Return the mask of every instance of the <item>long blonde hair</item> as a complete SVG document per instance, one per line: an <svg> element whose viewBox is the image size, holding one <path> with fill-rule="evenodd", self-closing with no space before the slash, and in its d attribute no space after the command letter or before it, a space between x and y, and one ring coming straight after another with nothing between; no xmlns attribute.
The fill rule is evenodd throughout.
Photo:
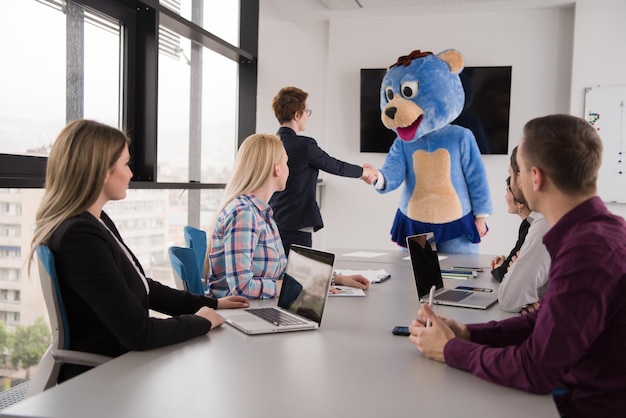
<svg viewBox="0 0 626 418"><path fill-rule="evenodd" d="M250 193L264 185L273 175L275 164L281 161L284 149L280 139L277 135L267 134L252 134L245 139L238 150L233 170L225 189L223 200L216 211L207 233L207 251L204 264L203 277L207 278L210 273L210 266L207 261L212 245L213 232L217 219L222 211L232 200L241 195Z"/></svg>
<svg viewBox="0 0 626 418"><path fill-rule="evenodd" d="M130 142L129 137L116 128L92 120L78 119L66 125L57 138L51 150L47 163L44 195L36 214L35 232L27 260L32 261L35 249L38 245L47 243L50 237L63 221L86 211L98 198L103 188L106 175L120 157L124 149ZM27 268L30 274L30 262Z"/></svg>

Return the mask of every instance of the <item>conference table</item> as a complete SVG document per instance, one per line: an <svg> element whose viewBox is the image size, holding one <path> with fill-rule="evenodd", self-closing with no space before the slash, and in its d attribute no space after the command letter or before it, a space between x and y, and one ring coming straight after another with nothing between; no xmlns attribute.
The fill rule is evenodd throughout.
<svg viewBox="0 0 626 418"><path fill-rule="evenodd" d="M383 269L392 275L390 279L372 285L364 297L329 297L319 330L249 336L226 324L204 336L182 343L149 351L128 353L62 384L5 409L2 415L13 417L208 417L465 417L470 418L559 417L550 395L536 395L486 382L470 374L424 357L406 337L393 335L391 331L395 325L408 325L415 315L419 305L408 254L402 250L360 251L349 249L333 249L337 256L334 267L344 269ZM487 310L436 306L437 313L465 322L480 322L511 317L496 304ZM491 255L451 255L440 261L442 268L457 266L488 267ZM498 283L492 279L488 268L475 279L465 280L445 279L446 288L463 285L497 288ZM252 301L253 306L272 305L276 300Z"/></svg>

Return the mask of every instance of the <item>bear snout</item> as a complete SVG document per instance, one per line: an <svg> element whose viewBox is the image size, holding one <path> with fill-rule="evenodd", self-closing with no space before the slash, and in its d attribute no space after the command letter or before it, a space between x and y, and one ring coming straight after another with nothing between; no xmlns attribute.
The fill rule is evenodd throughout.
<svg viewBox="0 0 626 418"><path fill-rule="evenodd" d="M397 107L390 107L385 109L385 115L391 119L394 119L395 115L397 111Z"/></svg>

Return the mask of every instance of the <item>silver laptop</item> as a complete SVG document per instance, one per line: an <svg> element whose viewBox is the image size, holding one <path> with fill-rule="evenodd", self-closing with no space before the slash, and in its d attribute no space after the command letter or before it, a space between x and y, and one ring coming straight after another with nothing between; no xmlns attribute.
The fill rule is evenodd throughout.
<svg viewBox="0 0 626 418"><path fill-rule="evenodd" d="M236 310L221 310L216 312L229 324L247 334L260 334L317 329L321 323L330 285L335 255L333 254L297 245L291 245L287 264L278 301L278 306L251 308Z"/></svg>
<svg viewBox="0 0 626 418"><path fill-rule="evenodd" d="M486 309L497 301L497 296L492 292L478 292L454 289L445 289L443 283L434 234L430 231L429 233L419 234L407 237L406 240L412 266L415 281L420 302L428 302L430 288L434 285L436 289L434 300L434 304L462 307L480 309Z"/></svg>

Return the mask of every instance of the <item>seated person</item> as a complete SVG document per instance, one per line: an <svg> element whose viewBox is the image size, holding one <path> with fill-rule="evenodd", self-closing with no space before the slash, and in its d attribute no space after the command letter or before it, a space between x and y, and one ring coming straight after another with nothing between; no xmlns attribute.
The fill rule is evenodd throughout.
<svg viewBox="0 0 626 418"><path fill-rule="evenodd" d="M279 137L275 135L263 134L254 134L245 139L238 151L233 170L225 190L225 197L216 212L216 217L208 233L207 254L204 276L208 278L208 293L216 297L221 297L232 294L254 298L273 298L279 294L287 259L272 210L268 204L271 197L276 191L284 190L289 173L287 162L288 156ZM366 289L370 282L363 276L347 276L335 275L335 283Z"/></svg>
<svg viewBox="0 0 626 418"><path fill-rule="evenodd" d="M507 257L503 256L496 256L491 262L491 273L494 279L501 282L514 258L516 259L527 234L530 224L526 218L527 218L531 211L528 208L524 203L517 200L512 193L510 183L510 175L506 180L506 190L505 199L508 209L508 213L514 214L515 213L519 215L522 221L519 227L517 241Z"/></svg>
<svg viewBox="0 0 626 418"><path fill-rule="evenodd" d="M463 325L453 320L437 317L429 305L424 304L410 327L410 340L426 357L437 360L491 382L535 393L552 394L561 416L571 418L604 417L623 417L626 410L626 331L626 223L622 217L612 214L597 194L597 178L602 159L602 143L595 128L584 119L566 115L554 115L532 120L525 125L518 155L522 188L530 206L544 215L551 229L544 235L544 242L551 256L550 283L539 310L526 315L482 324ZM425 328L427 319L433 324Z"/></svg>
<svg viewBox="0 0 626 418"><path fill-rule="evenodd" d="M53 254L70 330L70 346L72 350L87 352L113 357L119 356L131 350L145 350L173 344L199 336L223 324L221 317L214 312L213 308L239 308L248 306L247 300L239 296L231 296L219 300L169 288L145 276L144 270L123 240L112 221L102 209L108 201L124 199L133 173L129 166L129 138L117 129L94 121L77 120L68 124L62 131L52 147L47 164L44 196L36 214L36 228L28 260L32 260L36 246L46 244ZM86 366L63 364L57 382L62 382L87 370ZM149 317L149 309L173 316L165 319Z"/></svg>
<svg viewBox="0 0 626 418"><path fill-rule="evenodd" d="M528 309L536 309L536 304L541 298L547 289L550 264L550 256L542 240L544 235L549 228L542 214L532 210L526 219L530 225L526 236L517 256L512 257L512 261L498 289L498 300L502 309L511 312L527 313ZM511 191L514 198L531 209L527 202L523 193L519 186L519 166L516 158L517 146L512 152L509 169Z"/></svg>

